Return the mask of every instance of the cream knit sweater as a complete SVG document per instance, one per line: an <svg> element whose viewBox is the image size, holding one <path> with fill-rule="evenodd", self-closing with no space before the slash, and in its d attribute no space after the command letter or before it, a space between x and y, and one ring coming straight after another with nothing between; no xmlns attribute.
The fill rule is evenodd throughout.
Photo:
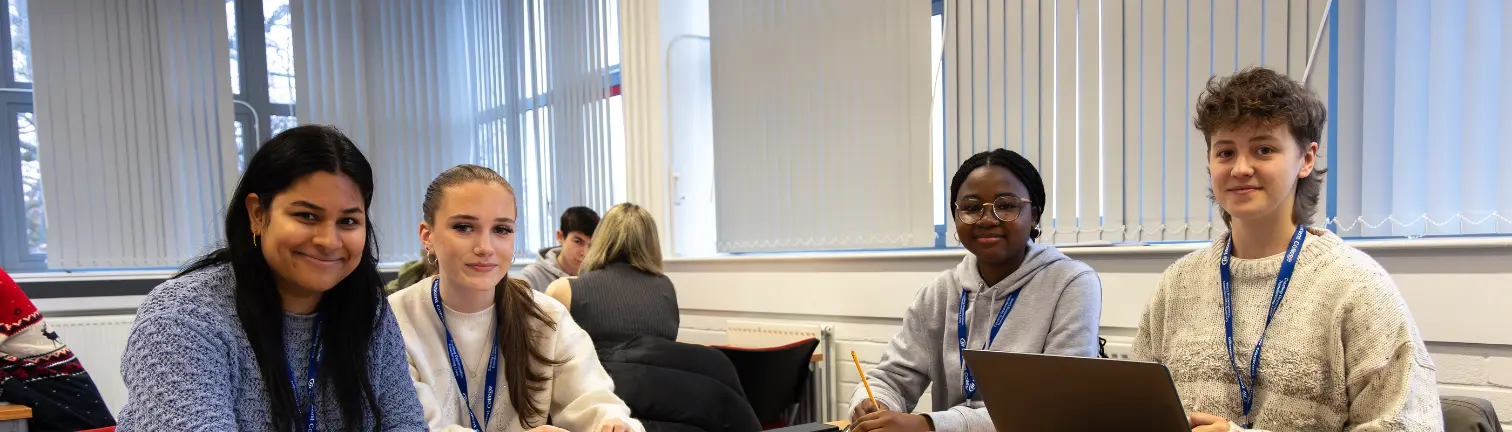
<svg viewBox="0 0 1512 432"><path fill-rule="evenodd" d="M567 362L544 373L552 377L540 399L547 408L553 425L571 431L596 431L603 420L617 417L636 431L644 431L643 425L630 417L630 410L614 392L614 384L600 363L588 334L578 327L561 303L539 292L531 291L534 301L557 323L557 330L541 327L545 356ZM445 343L445 334L431 301L431 276L390 296L389 300L402 331L412 379L426 419L432 431L456 432L471 431L469 417L451 370ZM474 314L462 314L447 308L446 320L464 364L471 405L480 422L484 422L483 403L484 375L492 339L496 333L493 308ZM511 402L505 379L504 350L514 348L501 345L498 386L491 418L485 428L489 432L517 432L522 430ZM540 426L545 420L537 418L532 423Z"/></svg>
<svg viewBox="0 0 1512 432"><path fill-rule="evenodd" d="M1310 227L1290 285L1266 335L1251 415L1256 429L1283 431L1427 431L1443 429L1434 366L1401 295L1387 273L1367 254L1346 245L1334 233ZM1220 255L1229 238L1225 233L1208 248L1191 253L1167 269L1145 311L1133 349L1134 358L1163 363L1169 367L1185 409L1226 417L1235 431L1244 421L1238 387L1227 351L1219 270ZM1235 358L1247 383L1251 354L1263 328L1283 254L1257 259L1232 259Z"/></svg>

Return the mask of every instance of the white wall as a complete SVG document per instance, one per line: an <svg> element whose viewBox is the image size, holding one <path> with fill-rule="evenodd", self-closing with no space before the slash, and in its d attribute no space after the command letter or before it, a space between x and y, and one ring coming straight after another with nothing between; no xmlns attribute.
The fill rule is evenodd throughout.
<svg viewBox="0 0 1512 432"><path fill-rule="evenodd" d="M672 260L666 266L677 287L682 314L681 340L720 343L725 321L732 318L831 324L835 327L836 354L855 350L865 363L875 364L901 323L902 316L916 291L937 273L958 264L962 250L904 254L752 257ZM1436 362L1441 393L1474 396L1492 400L1504 420L1512 420L1512 326L1506 315L1512 306L1512 247L1498 246L1431 248L1397 248L1381 243L1358 245L1372 254L1393 276L1402 291ZM1110 339L1110 350L1133 338L1142 309L1162 270L1191 247L1161 247L1065 250L1070 256L1085 261L1100 273L1105 291L1101 333ZM837 369L841 381L833 400L836 414L846 412L845 402L859 379L844 358ZM919 410L929 409L927 395Z"/></svg>

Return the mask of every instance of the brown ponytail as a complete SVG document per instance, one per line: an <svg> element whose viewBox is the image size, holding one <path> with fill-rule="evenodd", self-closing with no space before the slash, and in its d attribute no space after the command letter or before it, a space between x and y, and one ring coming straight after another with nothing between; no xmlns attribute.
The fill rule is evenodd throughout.
<svg viewBox="0 0 1512 432"><path fill-rule="evenodd" d="M511 278L507 275L496 285L494 298L496 326L503 363L505 386L521 427L528 430L545 423L548 407L538 404L537 397L547 390L547 383L553 376L534 370L537 365L548 369L566 363L546 356L541 345L546 342L539 328L531 326L531 320L537 321L555 331L556 323L533 299L533 292L525 282ZM516 191L505 179L494 171L485 167L464 164L449 169L440 174L427 188L422 206L426 223L434 227L436 212L447 188L473 182L500 184L513 195ZM424 256L426 276L439 275L439 269L433 255Z"/></svg>

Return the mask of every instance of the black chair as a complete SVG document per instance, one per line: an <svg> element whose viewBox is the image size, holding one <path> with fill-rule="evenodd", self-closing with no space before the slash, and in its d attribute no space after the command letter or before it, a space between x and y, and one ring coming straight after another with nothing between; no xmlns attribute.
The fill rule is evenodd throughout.
<svg viewBox="0 0 1512 432"><path fill-rule="evenodd" d="M1441 402L1446 432L1502 432L1497 414L1489 401L1480 398L1457 396L1442 396Z"/></svg>
<svg viewBox="0 0 1512 432"><path fill-rule="evenodd" d="M819 343L818 339L810 338L782 346L767 348L752 348L720 346L716 347L726 355L734 365L742 386L745 390L747 399L765 429L787 426L791 422L809 379L811 358Z"/></svg>

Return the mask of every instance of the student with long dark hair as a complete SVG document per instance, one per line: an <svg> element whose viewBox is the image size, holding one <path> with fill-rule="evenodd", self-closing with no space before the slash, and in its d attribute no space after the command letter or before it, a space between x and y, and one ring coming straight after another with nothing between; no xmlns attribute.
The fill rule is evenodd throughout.
<svg viewBox="0 0 1512 432"><path fill-rule="evenodd" d="M310 125L290 129L269 140L250 160L226 213L226 245L193 262L174 278L156 287L140 306L122 361L122 373L129 395L119 419L121 431L212 430L270 431L359 430L412 431L426 428L406 367L402 340L393 314L381 295L375 234L369 212L374 190L372 168L353 143L334 128Z"/></svg>
<svg viewBox="0 0 1512 432"><path fill-rule="evenodd" d="M626 432L643 430L641 423L630 418L630 409L614 393L614 383L599 362L592 341L561 304L507 274L514 256L517 209L516 192L506 180L490 169L474 165L459 165L443 172L427 187L422 206L424 220L419 229L430 276L388 297L403 331L412 379L432 431L523 431Z"/></svg>
<svg viewBox="0 0 1512 432"><path fill-rule="evenodd" d="M1048 205L1044 184L1035 166L1019 154L1002 148L976 154L963 162L951 181L950 202L956 233L968 253L955 268L940 273L929 285L920 290L904 317L903 330L891 341L879 366L867 373L878 407L858 385L851 398L853 431L995 431L970 370L965 367L961 354L966 349L1097 357L1101 291L1100 280L1089 265L1070 258L1053 247L1034 242L1040 235L1041 214ZM910 413L925 390L932 388L934 412L919 414Z"/></svg>

